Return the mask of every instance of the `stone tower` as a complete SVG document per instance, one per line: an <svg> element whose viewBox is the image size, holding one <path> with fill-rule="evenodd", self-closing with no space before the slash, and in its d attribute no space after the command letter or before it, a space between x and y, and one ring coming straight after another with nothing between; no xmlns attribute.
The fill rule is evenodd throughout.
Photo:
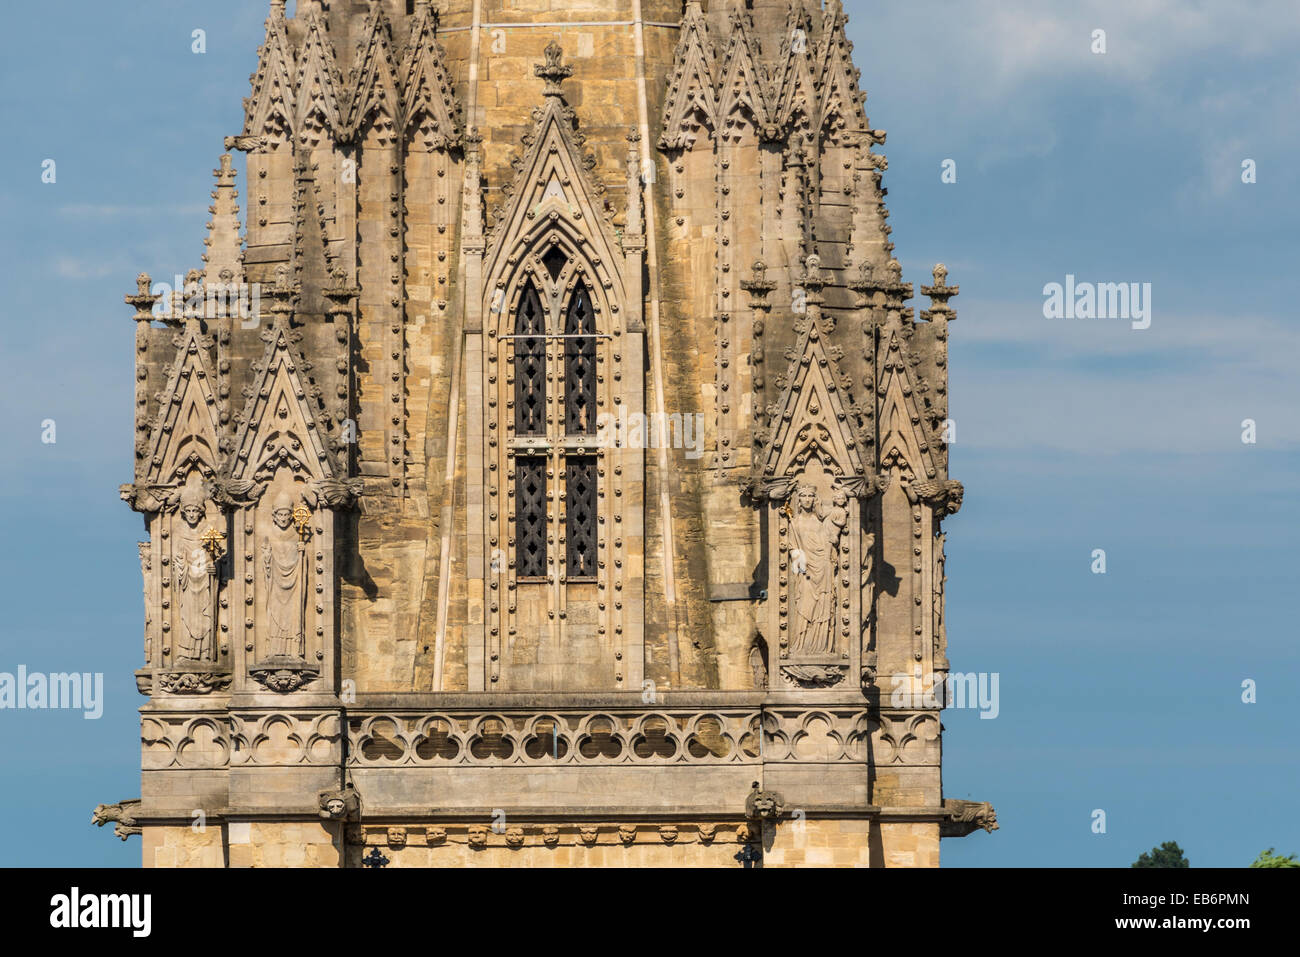
<svg viewBox="0 0 1300 957"><path fill-rule="evenodd" d="M947 673L941 521L958 510L963 489L947 475L947 335L956 288L936 266L928 310L914 316L885 222L882 133L868 124L839 0L298 0L272 0L241 131L225 143L247 157L242 213L231 154L220 156L203 264L166 295L144 274L127 302L136 308L135 471L122 497L145 518L142 797L96 812L143 839L145 865L937 865L940 838L997 826L990 806L942 799L940 710Z"/></svg>

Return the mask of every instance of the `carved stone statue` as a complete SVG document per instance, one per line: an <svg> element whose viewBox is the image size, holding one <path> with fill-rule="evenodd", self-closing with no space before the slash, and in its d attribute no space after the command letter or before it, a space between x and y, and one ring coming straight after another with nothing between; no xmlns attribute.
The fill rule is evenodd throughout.
<svg viewBox="0 0 1300 957"><path fill-rule="evenodd" d="M174 536L173 561L179 619L175 652L177 660L213 661L213 582L215 567L203 540L200 527L205 514L205 494L199 486L187 486L180 495L179 512L182 522Z"/></svg>
<svg viewBox="0 0 1300 957"><path fill-rule="evenodd" d="M848 518L847 497L841 489L836 491L831 508L823 513L818 507L817 494L812 485L800 485L795 495L795 514L790 524L792 570L791 603L793 616L790 649L792 655L812 656L833 654L836 647L834 623L839 542Z"/></svg>
<svg viewBox="0 0 1300 957"><path fill-rule="evenodd" d="M272 656L303 658L305 654L304 626L305 610L306 546L300 534L292 527L294 518L292 497L282 492L273 503L272 516L274 530L263 539L262 558L264 579L267 589L266 608L267 628Z"/></svg>
<svg viewBox="0 0 1300 957"><path fill-rule="evenodd" d="M767 689L768 679L768 666L764 647L756 641L750 650L749 663L753 678L753 687L757 690Z"/></svg>

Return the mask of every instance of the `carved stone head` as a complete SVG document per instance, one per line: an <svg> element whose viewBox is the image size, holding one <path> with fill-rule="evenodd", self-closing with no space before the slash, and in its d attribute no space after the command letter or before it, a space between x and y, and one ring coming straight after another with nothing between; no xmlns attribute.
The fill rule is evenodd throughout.
<svg viewBox="0 0 1300 957"><path fill-rule="evenodd" d="M635 825L625 824L619 826L619 838L624 845L630 845L634 843L636 839L636 829Z"/></svg>
<svg viewBox="0 0 1300 957"><path fill-rule="evenodd" d="M580 826L580 837L583 843L589 847L595 845L598 837L598 828L594 826Z"/></svg>
<svg viewBox="0 0 1300 957"><path fill-rule="evenodd" d="M678 837L678 827L670 825L664 825L659 828L659 833L661 838L665 844L671 844L675 843Z"/></svg>
<svg viewBox="0 0 1300 957"><path fill-rule="evenodd" d="M319 815L322 820L342 821L356 820L360 811L360 797L355 788L349 785L341 789L337 789L320 792L318 797Z"/></svg>
<svg viewBox="0 0 1300 957"><path fill-rule="evenodd" d="M445 827L431 827L427 829L427 840L430 845L437 844L441 844L446 841L447 833Z"/></svg>
<svg viewBox="0 0 1300 957"><path fill-rule="evenodd" d="M190 528L196 528L204 517L206 496L201 488L191 485L184 488L181 493L179 504L181 517Z"/></svg>
<svg viewBox="0 0 1300 957"><path fill-rule="evenodd" d="M816 508L817 496L815 487L809 484L801 484L796 491L796 505L799 511L812 511Z"/></svg>
<svg viewBox="0 0 1300 957"><path fill-rule="evenodd" d="M524 842L524 832L522 827L518 826L512 826L507 829L505 835L505 840L507 845L512 848L518 848L522 846Z"/></svg>
<svg viewBox="0 0 1300 957"><path fill-rule="evenodd" d="M485 826L479 825L474 825L468 828L468 840L469 846L476 848L482 848L486 846L487 840L487 830Z"/></svg>
<svg viewBox="0 0 1300 957"><path fill-rule="evenodd" d="M559 831L557 826L552 825L548 825L543 828L543 842L548 847L556 847L559 841Z"/></svg>
<svg viewBox="0 0 1300 957"><path fill-rule="evenodd" d="M281 529L287 529L292 522L293 504L291 496L287 493L281 493L274 501L272 511L272 518L276 526Z"/></svg>
<svg viewBox="0 0 1300 957"><path fill-rule="evenodd" d="M699 836L702 843L710 843L715 839L717 825L712 823L705 823L698 825Z"/></svg>
<svg viewBox="0 0 1300 957"><path fill-rule="evenodd" d="M406 847L408 840L407 829L403 827L388 827L386 834L386 839L389 846L395 848Z"/></svg>

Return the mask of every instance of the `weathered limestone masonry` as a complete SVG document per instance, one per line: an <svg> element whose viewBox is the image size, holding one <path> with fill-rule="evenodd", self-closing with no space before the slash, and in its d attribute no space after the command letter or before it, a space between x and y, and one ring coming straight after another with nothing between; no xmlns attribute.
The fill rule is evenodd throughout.
<svg viewBox="0 0 1300 957"><path fill-rule="evenodd" d="M225 146L247 154L242 213L231 154L220 156L203 267L165 304L145 274L127 302L136 308L136 470L122 497L143 516L142 799L96 809L123 836L142 833L146 866L799 865L937 866L940 838L997 826L990 806L942 798L940 706L919 696L923 679L949 671L943 615L943 519L959 510L963 488L947 474L947 336L956 289L937 265L928 309L915 318L885 222L883 132L869 127L839 0L298 0L272 0L242 128ZM895 681L916 695L898 708Z"/></svg>

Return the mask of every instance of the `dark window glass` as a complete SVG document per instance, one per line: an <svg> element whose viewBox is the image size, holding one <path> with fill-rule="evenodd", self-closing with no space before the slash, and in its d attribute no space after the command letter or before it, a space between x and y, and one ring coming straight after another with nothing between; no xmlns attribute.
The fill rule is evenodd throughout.
<svg viewBox="0 0 1300 957"><path fill-rule="evenodd" d="M566 534L567 574L569 578L595 578L597 574L597 470L595 456L569 456L566 460Z"/></svg>
<svg viewBox="0 0 1300 957"><path fill-rule="evenodd" d="M530 282L524 291L517 312L514 331L517 337L514 341L515 353L515 434L521 436L545 435L546 365L544 315L538 294Z"/></svg>
<svg viewBox="0 0 1300 957"><path fill-rule="evenodd" d="M547 493L546 458L541 456L527 456L515 458L516 486L516 560L518 576L526 578L544 578L547 573Z"/></svg>
<svg viewBox="0 0 1300 957"><path fill-rule="evenodd" d="M565 361L566 433L570 435L588 435L596 433L596 345L594 316L589 295L584 285L580 281L573 293L566 316L565 333Z"/></svg>

